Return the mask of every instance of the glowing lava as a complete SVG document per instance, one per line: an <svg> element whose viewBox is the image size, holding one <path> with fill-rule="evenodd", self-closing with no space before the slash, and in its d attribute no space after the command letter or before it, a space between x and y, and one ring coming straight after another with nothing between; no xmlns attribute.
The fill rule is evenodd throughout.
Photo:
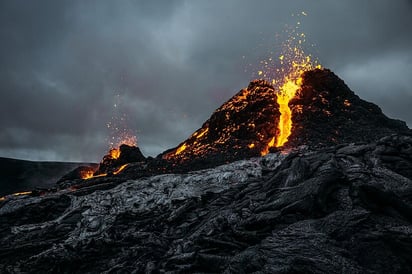
<svg viewBox="0 0 412 274"><path fill-rule="evenodd" d="M275 147L281 147L287 142L292 130L292 112L289 106L289 102L296 96L297 92L300 88L302 83L302 73L308 70L313 69L310 64L310 57L306 58L307 63L303 63L299 64L294 63L293 65L295 69L291 74L286 77L283 85L279 88L279 92L277 95L277 102L279 105L280 117L278 127L278 132ZM268 147L271 147L270 143Z"/></svg>
<svg viewBox="0 0 412 274"><path fill-rule="evenodd" d="M15 197L19 196L23 196L32 194L32 191L26 191L22 192L19 192L11 194L6 196L0 197L0 201L4 201L9 198L15 196Z"/></svg>
<svg viewBox="0 0 412 274"><path fill-rule="evenodd" d="M166 152L161 156L165 160L177 161L182 163L201 158L214 157L219 161L224 162L253 156L257 154L266 155L272 147L282 147L286 149L286 145L294 128L292 115L303 109L293 106L293 113L289 104L301 89L303 81L303 73L320 67L314 59L303 51L303 47L305 40L305 34L299 31L299 21L296 26L286 30L285 42L281 44L283 48L274 56L271 52L271 57L261 62L256 75L259 79L251 81L247 88L241 90L213 112L211 116L202 126L187 139L176 147ZM304 11L298 16L307 16Z"/></svg>
<svg viewBox="0 0 412 274"><path fill-rule="evenodd" d="M86 167L81 170L80 170L79 174L81 179L85 179L85 180L99 177L103 177L109 175L109 174L116 175L123 171L128 165L129 164L124 164L122 165L112 172L107 171L103 173L99 173L98 171L101 165L104 165L107 161L111 163L111 166L116 163L119 159L121 155L120 145L119 147L115 148L111 148L107 154L103 158L103 159L98 168ZM136 137L133 138L128 140L132 140L132 142L127 142L127 140L121 144L126 144L130 146L136 146Z"/></svg>
<svg viewBox="0 0 412 274"><path fill-rule="evenodd" d="M115 175L117 175L118 174L125 169L128 165L129 164L125 164L121 166L117 169L117 170L112 173Z"/></svg>
<svg viewBox="0 0 412 274"><path fill-rule="evenodd" d="M80 178L85 179L89 179L93 177L94 172L95 171L91 169L87 169L85 170L81 170L80 173Z"/></svg>
<svg viewBox="0 0 412 274"><path fill-rule="evenodd" d="M107 173L97 174L99 175L94 175L93 171L89 170L85 170L87 171L81 172L81 178L86 180L89 179L101 177L104 177L108 175ZM113 175L116 175L123 171L128 165L129 164L125 164L121 166L111 173L113 173Z"/></svg>
<svg viewBox="0 0 412 274"><path fill-rule="evenodd" d="M119 148L113 148L109 150L109 154L107 155L109 155L111 159L118 159L120 157L120 153L121 153Z"/></svg>
<svg viewBox="0 0 412 274"><path fill-rule="evenodd" d="M33 192L29 191L24 191L26 192L20 192L14 193L11 195L16 196L29 195Z"/></svg>
<svg viewBox="0 0 412 274"><path fill-rule="evenodd" d="M322 67L319 65L314 65L311 61L310 56L304 56L304 53L302 49L295 47L293 50L295 54L295 58L299 60L291 62L292 68L290 72L284 79L284 83L280 86L279 91L277 95L277 102L279 105L279 110L281 114L278 126L278 132L275 146L280 147L284 145L287 141L292 131L292 112L289 106L289 102L295 97L302 84L303 79L302 78L303 72Z"/></svg>
<svg viewBox="0 0 412 274"><path fill-rule="evenodd" d="M177 155L184 151L186 148L186 144L181 145L177 150L176 149L175 155Z"/></svg>
<svg viewBox="0 0 412 274"><path fill-rule="evenodd" d="M298 22L296 27L289 32L289 37L283 45L283 49L281 54L278 58L280 68L274 70L274 77L269 77L274 68L270 67L274 65L271 57L268 61L261 62L264 66L266 73L258 70L258 75L262 75L266 78L272 78L271 82L278 91L277 96L277 102L279 106L279 112L281 113L277 129L277 135L271 139L265 148L261 152L262 157L268 153L270 147L282 147L288 140L288 138L292 132L293 125L292 112L289 106L289 102L296 96L303 82L302 76L304 72L322 67L316 61L312 60L311 55L306 54L302 47L305 41L305 34L299 31L300 22ZM302 12L302 16L306 16L306 13Z"/></svg>

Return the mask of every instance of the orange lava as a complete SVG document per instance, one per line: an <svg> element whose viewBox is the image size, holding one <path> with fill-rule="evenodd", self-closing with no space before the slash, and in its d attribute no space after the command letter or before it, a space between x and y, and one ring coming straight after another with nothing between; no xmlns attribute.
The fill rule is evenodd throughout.
<svg viewBox="0 0 412 274"><path fill-rule="evenodd" d="M121 153L119 148L112 148L111 150L110 148L109 154L112 159L118 159L120 157L120 153Z"/></svg>
<svg viewBox="0 0 412 274"><path fill-rule="evenodd" d="M24 192L19 192L11 194L14 196L17 196L28 195L32 193L31 191L26 191Z"/></svg>
<svg viewBox="0 0 412 274"><path fill-rule="evenodd" d="M89 179L95 178L104 177L108 175L107 173L97 174L99 175L93 175L93 172L88 170L86 172L81 174L81 178L86 180ZM113 170L113 175L116 175L123 171L128 165L129 164L124 164L114 171Z"/></svg>
<svg viewBox="0 0 412 274"><path fill-rule="evenodd" d="M25 191L23 192L19 192L8 195L1 197L0 196L0 201L4 201L12 196L17 196L15 197L20 196L28 195L32 194L32 191Z"/></svg>
<svg viewBox="0 0 412 274"><path fill-rule="evenodd" d="M80 178L85 179L89 179L93 177L94 171L90 169L86 169L88 170L81 170L80 173Z"/></svg>
<svg viewBox="0 0 412 274"><path fill-rule="evenodd" d="M123 165L115 171L112 173L115 175L119 174L119 173L125 169L128 165L129 164L125 164Z"/></svg>
<svg viewBox="0 0 412 274"><path fill-rule="evenodd" d="M302 49L298 47L294 47L293 50L296 59L291 62L291 68L290 72L284 79L283 83L280 87L277 96L277 102L279 105L279 110L281 114L278 126L278 133L275 146L277 147L281 147L287 142L290 135L292 131L292 112L289 106L289 102L295 97L302 84L303 80L302 76L304 72L311 70L315 68L321 68L321 65L315 65L312 61L310 56L306 56Z"/></svg>
<svg viewBox="0 0 412 274"><path fill-rule="evenodd" d="M277 101L279 108L280 116L276 136L270 140L266 147L261 151L261 155L266 155L271 147L282 147L287 143L288 139L292 132L293 124L292 110L289 106L290 101L296 96L303 82L303 73L321 67L316 60L313 60L311 55L304 52L303 47L306 40L305 34L299 30L300 22L297 22L296 28L290 31L288 39L284 42L282 51L277 60L280 67L274 70L275 75L272 75L271 82L278 91L277 96ZM273 71L272 62L273 58L269 58L269 62L265 61L261 62L264 66L265 71L259 71L257 75L261 75L265 78L270 78L270 75ZM306 13L302 12L303 17L307 15Z"/></svg>
<svg viewBox="0 0 412 274"><path fill-rule="evenodd" d="M280 92L277 97L277 102L279 105L279 110L281 114L278 126L278 133L275 146L280 147L284 145L287 142L292 130L292 112L289 106L290 100L294 98L297 91L300 87L301 78L297 78L299 79L296 81L289 80L280 88Z"/></svg>
<svg viewBox="0 0 412 274"><path fill-rule="evenodd" d="M184 151L186 148L186 144L184 144L179 147L178 148L175 153L174 155L177 155Z"/></svg>

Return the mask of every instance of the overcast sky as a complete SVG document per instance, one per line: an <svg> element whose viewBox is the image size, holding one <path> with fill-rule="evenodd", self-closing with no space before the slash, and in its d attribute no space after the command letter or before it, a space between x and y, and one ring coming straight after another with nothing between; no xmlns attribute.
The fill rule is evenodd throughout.
<svg viewBox="0 0 412 274"><path fill-rule="evenodd" d="M308 16L301 18L301 30L305 32L310 43L317 46L310 49L324 66L334 71L361 97L379 105L388 116L404 120L412 127L412 0L385 1L347 0L243 1L239 0L123 1L45 1L5 0L0 2L0 157L8 157L37 160L99 161L107 150L111 131L106 128L107 123L124 115L126 119L121 125L137 135L139 144L144 154L154 156L184 140L206 120L214 110L254 78L260 60L270 57L271 50L276 55L285 26L295 24L297 19L292 15L305 11Z"/></svg>

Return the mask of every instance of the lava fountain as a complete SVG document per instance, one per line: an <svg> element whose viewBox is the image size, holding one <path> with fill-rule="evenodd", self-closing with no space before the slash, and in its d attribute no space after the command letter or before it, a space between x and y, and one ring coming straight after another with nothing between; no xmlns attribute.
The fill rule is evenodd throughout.
<svg viewBox="0 0 412 274"><path fill-rule="evenodd" d="M289 106L289 102L296 96L303 82L302 76L304 72L317 68L321 69L321 66L316 59L315 61L310 54L306 54L302 47L306 41L305 34L299 30L300 21L298 22L295 28L289 31L288 39L282 44L282 52L278 59L279 67L274 70L272 58L267 61L262 61L265 73L262 70L258 72L258 75L263 75L264 78L269 78L277 91L277 102L279 106L280 118L277 127L277 133L268 143L265 148L261 151L261 156L266 155L271 147L281 147L287 142L292 130L292 112ZM269 76L274 73L274 77Z"/></svg>

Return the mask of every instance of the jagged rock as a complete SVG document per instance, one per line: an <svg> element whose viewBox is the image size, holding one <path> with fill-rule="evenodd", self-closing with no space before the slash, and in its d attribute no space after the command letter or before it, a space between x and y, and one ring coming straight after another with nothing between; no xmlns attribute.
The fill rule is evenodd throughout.
<svg viewBox="0 0 412 274"><path fill-rule="evenodd" d="M98 165L94 165L96 166L80 166L71 171L63 176L63 177L59 179L58 183L71 180L75 180L77 179L86 177L89 173L89 176L91 176L95 173L98 168Z"/></svg>
<svg viewBox="0 0 412 274"><path fill-rule="evenodd" d="M100 174L113 172L117 168L125 164L137 162L144 162L146 159L140 151L139 147L126 145L127 144L121 144L119 149L115 149L111 150L108 154L104 156L102 161L99 165L98 169L95 173L96 175ZM113 151L118 151L118 155L115 157L110 153Z"/></svg>
<svg viewBox="0 0 412 274"><path fill-rule="evenodd" d="M117 174L119 170L123 166L131 164L134 164L135 170L139 167L141 168L141 177L149 171L144 171L147 167L146 163L149 159L153 163L153 159L147 158L142 154L139 147L123 144L117 149L111 149L108 154L104 156L100 164L89 166L80 166L60 178L56 183L59 188L66 188L72 186L84 186L94 184L97 182L89 179L94 177L101 178L98 176L112 176ZM81 180L86 178L88 181ZM89 182L93 181L93 183Z"/></svg>
<svg viewBox="0 0 412 274"><path fill-rule="evenodd" d="M304 144L313 147L318 147L353 142L367 142L377 140L384 136L396 133L409 131L405 122L399 120L391 119L384 115L379 107L372 103L362 100L352 91L351 91L341 79L328 69L317 69L304 73L303 78L303 83L297 95L289 104L292 110L292 116L293 126L292 133L286 146L291 147Z"/></svg>
<svg viewBox="0 0 412 274"><path fill-rule="evenodd" d="M292 133L282 150L272 148L267 156L259 157L276 135L279 115L275 89L267 82L260 80L254 81L213 113L203 126L177 147L167 151L155 158L145 158L138 148L123 146L105 156L97 171L87 180L79 179L80 170L60 182L56 191L0 199L0 273L38 272L119 273L299 273L412 273L412 133L403 122L387 118L378 107L359 98L331 71L324 69L307 72L303 76L303 83L297 97L290 102L293 122Z"/></svg>
<svg viewBox="0 0 412 274"><path fill-rule="evenodd" d="M114 183L110 188L97 191L67 190L36 197L15 197L0 204L0 273L30 272L79 272L190 273L197 272L252 273L412 273L412 180L406 168L412 165L412 135L390 135L375 142L342 144L314 150L307 147L296 148L287 153L281 152L231 163L214 168L181 174L167 174Z"/></svg>
<svg viewBox="0 0 412 274"><path fill-rule="evenodd" d="M267 146L271 140L276 140L278 133L278 125L280 113L277 101L277 91L269 82L262 80L253 80L247 88L240 91L216 110L206 122L186 140L177 146L162 153L155 159L146 159L137 147L121 146L119 159L110 154L104 156L95 175L112 173L122 165L130 163L140 163L130 165L122 173L123 178L131 179L158 174L173 173L181 173L213 167L238 160L259 156L265 151L278 152L279 148ZM375 141L384 136L397 133L406 133L410 131L404 122L386 117L378 106L360 99L356 94L347 87L343 81L328 69L317 69L304 73L302 77L302 84L296 96L289 104L292 111L292 132L283 149L296 147L305 145L312 148L317 148L344 143ZM62 179L60 185L66 186L77 182ZM405 166L403 172L409 172L409 167Z"/></svg>
<svg viewBox="0 0 412 274"><path fill-rule="evenodd" d="M159 156L164 159L180 163L189 162L194 163L207 160L215 162L219 164L226 162L260 155L261 151L265 148L270 141L277 133L277 126L279 119L279 106L276 100L276 92L273 86L269 83L263 80L253 80L246 89L241 90L229 100L219 107L203 125L186 140L177 147L166 151Z"/></svg>

